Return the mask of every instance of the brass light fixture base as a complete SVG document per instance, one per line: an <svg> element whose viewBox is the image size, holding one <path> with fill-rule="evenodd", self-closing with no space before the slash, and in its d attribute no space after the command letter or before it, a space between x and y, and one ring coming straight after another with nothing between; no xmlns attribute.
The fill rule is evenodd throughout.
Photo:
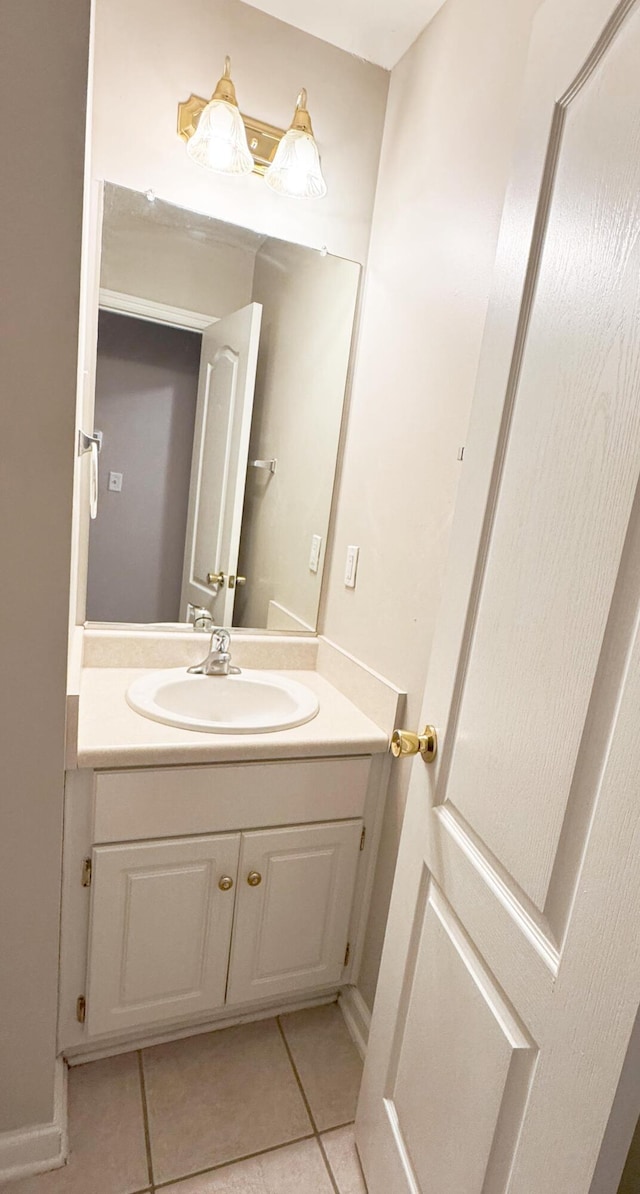
<svg viewBox="0 0 640 1194"><path fill-rule="evenodd" d="M254 160L254 172L262 176L272 162L279 143L284 134L284 130L245 115L241 114L246 129L249 148ZM178 105L178 115L177 130L179 135L184 141L188 141L195 131L199 117L209 100L193 94L188 99Z"/></svg>
<svg viewBox="0 0 640 1194"><path fill-rule="evenodd" d="M310 116L307 107L307 91L303 88L298 96L295 110L290 129L303 132L313 136L313 131Z"/></svg>

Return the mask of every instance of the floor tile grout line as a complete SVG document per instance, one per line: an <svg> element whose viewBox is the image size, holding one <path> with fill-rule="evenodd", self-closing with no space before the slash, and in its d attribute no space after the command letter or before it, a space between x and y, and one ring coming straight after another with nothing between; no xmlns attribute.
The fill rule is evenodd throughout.
<svg viewBox="0 0 640 1194"><path fill-rule="evenodd" d="M314 1140L317 1133L311 1132L300 1137L247 1154L221 1162L215 1165L177 1177L170 1178L156 1183L154 1188L156 1192L178 1183L209 1174L240 1163L301 1143Z"/></svg>
<svg viewBox="0 0 640 1194"><path fill-rule="evenodd" d="M324 1137L330 1135L334 1132L341 1130L348 1127L355 1127L355 1119L344 1123L333 1128L323 1130L320 1135L323 1141L323 1148L324 1146ZM357 1146L356 1144L355 1147L357 1162L366 1194L368 1194L368 1188Z"/></svg>
<svg viewBox="0 0 640 1194"><path fill-rule="evenodd" d="M146 1086L142 1050L138 1049L137 1052L142 1105L146 1154L149 1183L151 1188L152 1194L155 1188L155 1184L153 1168L153 1162L151 1146Z"/></svg>
<svg viewBox="0 0 640 1194"><path fill-rule="evenodd" d="M325 1147L320 1134L317 1134L317 1142L322 1156L332 1185L334 1190L335 1194L340 1194L339 1188L328 1158Z"/></svg>
<svg viewBox="0 0 640 1194"><path fill-rule="evenodd" d="M360 1170L365 1191L365 1194L368 1194L368 1187L360 1155L357 1144L354 1136L354 1144L357 1162Z"/></svg>
<svg viewBox="0 0 640 1194"><path fill-rule="evenodd" d="M276 1016L276 1022L306 1109L313 1128L315 1137L319 1148L330 1180L335 1194L340 1194L339 1190L324 1147L321 1140L320 1134L314 1117L300 1076L282 1025L280 1016Z"/></svg>
<svg viewBox="0 0 640 1194"><path fill-rule="evenodd" d="M275 1020L281 1037L301 1095L315 1135L318 1136L319 1132L301 1079L288 1042L282 1026L280 1016L276 1016Z"/></svg>
<svg viewBox="0 0 640 1194"><path fill-rule="evenodd" d="M355 1127L355 1119L354 1119L327 1129L323 1129L319 1134L322 1139L324 1148L324 1137L348 1127ZM368 1189L359 1153L356 1145L356 1154L358 1167L361 1175L365 1191L365 1194L368 1194Z"/></svg>
<svg viewBox="0 0 640 1194"><path fill-rule="evenodd" d="M327 1128L320 1129L319 1134L324 1136L332 1132L340 1130L347 1127L353 1126L355 1123L355 1118Z"/></svg>
<svg viewBox="0 0 640 1194"><path fill-rule="evenodd" d="M275 1016L275 1020L313 1131L300 1137L250 1153L218 1163L200 1170L158 1182L154 1177L149 1125L148 1106L142 1050L137 1050L143 1113L146 1152L150 1185L139 1194L155 1194L159 1191L194 1178L218 1171L232 1165L241 1163L296 1144L316 1139L334 1192L340 1194L339 1188L333 1172L322 1140L322 1136L352 1125L355 1120L350 1120L321 1130L317 1125L290 1047L279 1016Z"/></svg>

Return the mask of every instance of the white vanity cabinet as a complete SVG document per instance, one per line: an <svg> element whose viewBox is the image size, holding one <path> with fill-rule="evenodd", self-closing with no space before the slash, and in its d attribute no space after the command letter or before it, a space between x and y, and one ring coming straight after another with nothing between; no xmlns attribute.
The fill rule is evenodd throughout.
<svg viewBox="0 0 640 1194"><path fill-rule="evenodd" d="M361 820L254 832L96 847L92 853L92 883L87 974L86 1021L88 1035L93 1036L173 1020L219 1008L339 982L343 967L362 825Z"/></svg>
<svg viewBox="0 0 640 1194"><path fill-rule="evenodd" d="M59 1045L69 1056L181 1034L192 1025L211 1025L328 997L348 981L355 953L359 952L371 885L384 767L378 755L281 761L68 772L66 793Z"/></svg>

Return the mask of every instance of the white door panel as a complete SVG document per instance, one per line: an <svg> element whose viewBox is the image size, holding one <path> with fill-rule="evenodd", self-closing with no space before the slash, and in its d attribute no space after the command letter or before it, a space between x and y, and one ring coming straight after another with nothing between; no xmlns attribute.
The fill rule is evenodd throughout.
<svg viewBox="0 0 640 1194"><path fill-rule="evenodd" d="M517 1102L521 1112L537 1051L445 899L425 871L418 905L420 930L413 958L405 979L405 998L412 987L420 989L420 999L409 999L406 1018L397 1043L397 1054L390 1072L388 1097L391 1116L421 1190L435 1189L442 1194L481 1194L490 1162L494 1176L504 1176L504 1154L491 1156L499 1118L508 1102ZM472 1131L475 1148L461 1147L461 1141ZM399 1170L394 1188L402 1189L402 1174Z"/></svg>
<svg viewBox="0 0 640 1194"><path fill-rule="evenodd" d="M637 726L640 682L640 0L615 5L609 0L548 0L539 11L532 44L523 122L506 207L453 535L450 566L425 694L422 719L438 729L439 754L432 768L415 761L356 1128L370 1194L587 1194L640 999L640 946L635 922L640 901Z"/></svg>
<svg viewBox="0 0 640 1194"><path fill-rule="evenodd" d="M90 1036L178 1018L222 1006L224 999L235 890L221 891L217 883L224 874L236 880L240 834L166 841L95 847L93 851L91 915L87 989L87 1031Z"/></svg>
<svg viewBox="0 0 640 1194"><path fill-rule="evenodd" d="M225 577L237 574L237 566L262 309L261 304L252 304L217 321L203 332L194 439L180 616L187 618L187 603L209 607L217 625L231 625L236 591L223 584L218 591L207 583L207 574L225 572Z"/></svg>
<svg viewBox="0 0 640 1194"><path fill-rule="evenodd" d="M637 66L638 45L631 35L612 44L599 67L568 106L522 360L476 618L447 785L447 798L539 909L544 908L637 483L640 454L640 416L637 330L640 319L637 231L640 221L640 131L637 105L627 104L626 127L616 112L630 96L613 95L621 78L630 78ZM544 726L544 750L531 725ZM531 800L531 776L536 775L537 799ZM491 696L487 699L486 676L491 675Z"/></svg>

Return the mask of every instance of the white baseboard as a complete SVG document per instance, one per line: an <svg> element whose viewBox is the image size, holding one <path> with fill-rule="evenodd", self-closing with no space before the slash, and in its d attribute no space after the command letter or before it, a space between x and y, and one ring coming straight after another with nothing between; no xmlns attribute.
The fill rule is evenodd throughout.
<svg viewBox="0 0 640 1194"><path fill-rule="evenodd" d="M67 1122L67 1068L62 1058L57 1058L56 1063L54 1098L54 1116L52 1122L0 1133L0 1183L32 1175L60 1167L66 1162L68 1151Z"/></svg>
<svg viewBox="0 0 640 1194"><path fill-rule="evenodd" d="M342 989L338 999L338 1003L348 1030L363 1061L366 1056L371 1018L371 1013L361 994L355 985L350 985Z"/></svg>

